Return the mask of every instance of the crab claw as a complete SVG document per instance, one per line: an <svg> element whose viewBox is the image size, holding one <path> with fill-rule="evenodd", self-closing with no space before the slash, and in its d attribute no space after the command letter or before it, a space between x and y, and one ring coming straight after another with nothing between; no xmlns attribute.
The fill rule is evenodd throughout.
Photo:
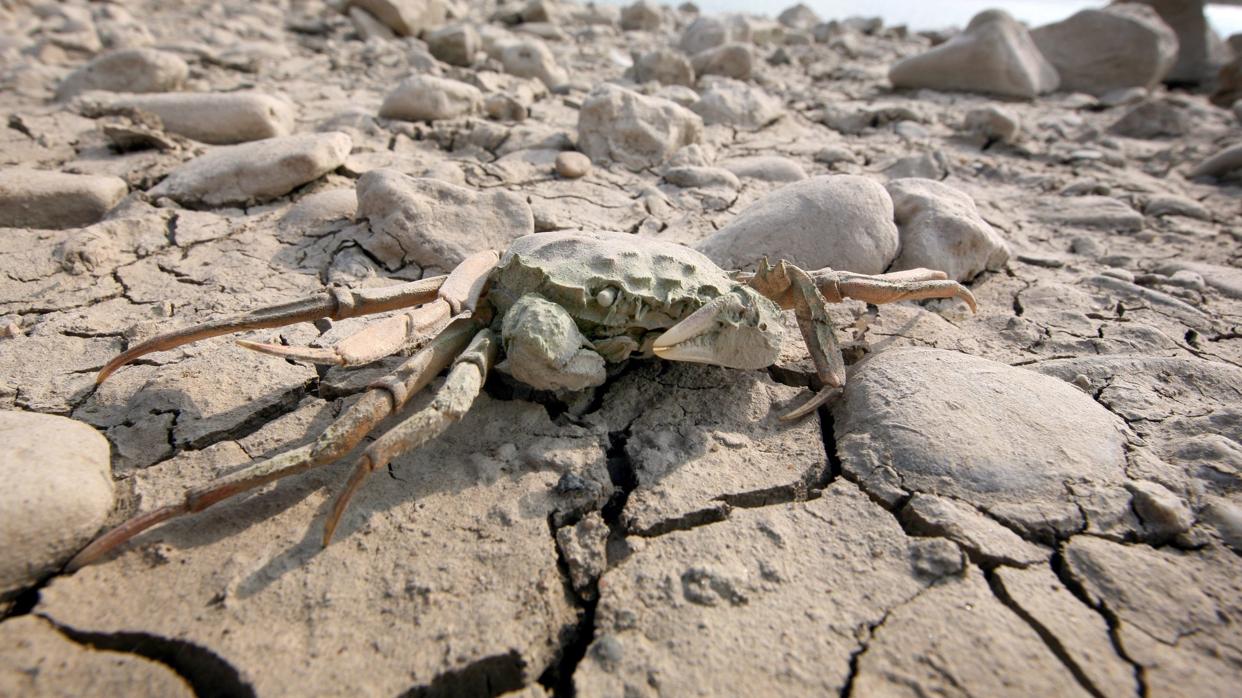
<svg viewBox="0 0 1242 698"><path fill-rule="evenodd" d="M741 287L733 292L715 298L655 339L652 350L657 356L670 360L703 363L738 369L762 369L775 362L779 355L783 331L779 308L774 303L748 287Z"/></svg>

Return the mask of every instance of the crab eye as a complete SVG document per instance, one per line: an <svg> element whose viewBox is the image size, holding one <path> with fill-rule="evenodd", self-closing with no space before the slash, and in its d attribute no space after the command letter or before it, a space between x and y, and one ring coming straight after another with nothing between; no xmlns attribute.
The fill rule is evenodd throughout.
<svg viewBox="0 0 1242 698"><path fill-rule="evenodd" d="M610 287L605 287L595 294L595 301L602 307L608 307L612 305L616 298L616 290Z"/></svg>

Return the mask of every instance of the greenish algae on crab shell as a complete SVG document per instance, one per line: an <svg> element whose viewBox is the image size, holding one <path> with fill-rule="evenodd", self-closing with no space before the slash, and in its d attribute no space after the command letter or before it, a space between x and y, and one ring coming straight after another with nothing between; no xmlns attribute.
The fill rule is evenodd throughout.
<svg viewBox="0 0 1242 698"><path fill-rule="evenodd" d="M566 309L589 338L614 336L626 329L658 330L670 327L710 300L733 290L738 283L701 253L681 245L622 233L573 231L532 234L516 239L502 256L488 296L502 315L524 294L537 293ZM596 295L607 287L616 290L616 300L606 307L596 302Z"/></svg>

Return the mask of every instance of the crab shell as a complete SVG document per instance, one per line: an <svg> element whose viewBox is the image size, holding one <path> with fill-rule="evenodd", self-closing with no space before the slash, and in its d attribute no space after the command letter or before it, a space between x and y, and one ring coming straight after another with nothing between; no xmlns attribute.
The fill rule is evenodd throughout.
<svg viewBox="0 0 1242 698"><path fill-rule="evenodd" d="M757 368L772 364L782 339L781 310L775 303L739 281L702 254L682 245L643 237L640 245L633 234L571 231L532 234L516 239L503 255L493 275L488 297L500 316L504 316L523 295L536 294L566 310L586 339L601 344L600 351L609 361L621 361L631 353L604 348L628 337L628 345L648 356L658 337L710 305L712 324L698 328L685 353L674 358L740 368ZM745 359L731 360L731 353L745 354ZM742 344L740 352L731 352L733 344Z"/></svg>

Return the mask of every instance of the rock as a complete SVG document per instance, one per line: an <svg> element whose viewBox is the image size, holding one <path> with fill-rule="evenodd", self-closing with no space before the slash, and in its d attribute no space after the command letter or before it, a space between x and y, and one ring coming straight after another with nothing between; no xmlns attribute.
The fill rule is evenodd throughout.
<svg viewBox="0 0 1242 698"><path fill-rule="evenodd" d="M620 25L623 30L630 31L646 31L655 32L661 29L664 20L661 6L651 0L639 0L621 9L620 17Z"/></svg>
<svg viewBox="0 0 1242 698"><path fill-rule="evenodd" d="M696 75L720 75L738 80L745 81L751 78L754 60L753 50L749 44L733 42L702 51L693 55L692 64Z"/></svg>
<svg viewBox="0 0 1242 698"><path fill-rule="evenodd" d="M984 695L1026 695L1089 696L1035 630L994 596L982 572L972 566L959 578L946 579L891 612L875 630L857 660L853 686L859 695L910 695L913 685L934 694L952 694L961 686L977 687Z"/></svg>
<svg viewBox="0 0 1242 698"><path fill-rule="evenodd" d="M8 619L0 624L0 693L11 696L131 696L135 698L190 698L196 694L189 685L166 665L133 653L96 649L90 644L72 641L46 620L33 614Z"/></svg>
<svg viewBox="0 0 1242 698"><path fill-rule="evenodd" d="M347 11L348 16L359 36L365 41L373 40L390 41L397 39L396 32L369 12L357 6L350 6Z"/></svg>
<svg viewBox="0 0 1242 698"><path fill-rule="evenodd" d="M353 188L342 188L316 192L300 199L286 211L279 221L279 225L292 230L307 231L318 229L328 224L353 219L357 208L357 198Z"/></svg>
<svg viewBox="0 0 1242 698"><path fill-rule="evenodd" d="M358 214L370 222L370 236L359 240L363 247L392 270L411 263L449 271L467 256L486 249L504 250L513 239L534 232L533 214L524 197L497 188L483 193L433 179L413 178L392 170L378 169L366 173L357 182Z"/></svg>
<svg viewBox="0 0 1242 698"><path fill-rule="evenodd" d="M1214 527L1224 544L1230 547L1235 553L1242 552L1242 507L1228 500L1217 497L1212 497L1207 500L1207 505L1201 512L1202 521Z"/></svg>
<svg viewBox="0 0 1242 698"><path fill-rule="evenodd" d="M1230 266L1224 266L1191 261L1173 260L1161 264L1156 270L1161 274L1174 275L1182 271L1194 272L1202 277L1206 284L1211 286L1226 296L1235 299L1242 299L1242 269Z"/></svg>
<svg viewBox="0 0 1242 698"><path fill-rule="evenodd" d="M124 198L128 191L125 181L117 177L73 174L18 168L0 168L0 219L5 226L56 229L81 227L97 222Z"/></svg>
<svg viewBox="0 0 1242 698"><path fill-rule="evenodd" d="M967 281L984 271L999 271L1011 256L1007 243L979 214L971 197L943 183L927 179L909 178L891 181L885 186L892 199L900 240L900 252L891 266L891 271L926 268L944 271L951 280Z"/></svg>
<svg viewBox="0 0 1242 698"><path fill-rule="evenodd" d="M501 121L524 121L528 115L528 107L519 100L509 95L492 93L484 98L482 109L489 119Z"/></svg>
<svg viewBox="0 0 1242 698"><path fill-rule="evenodd" d="M1184 197L1172 195L1158 195L1148 200L1143 209L1144 214L1151 216L1160 216L1173 215L1182 216L1199 220L1211 220L1212 216L1210 211L1197 201Z"/></svg>
<svg viewBox="0 0 1242 698"><path fill-rule="evenodd" d="M852 370L843 397L834 407L836 438L844 472L878 500L896 503L912 492L927 492L953 498L982 510L1025 537L1048 541L1084 526L1078 501L1093 492L1118 491L1125 478L1126 456L1122 421L1071 385L1033 372L953 352L922 348L897 348L871 355ZM1071 494L1063 484L1069 477L1074 483ZM960 438L964 428L970 439Z"/></svg>
<svg viewBox="0 0 1242 698"><path fill-rule="evenodd" d="M1057 71L1041 54L1024 27L1002 10L988 10L975 16L964 32L925 53L904 59L890 69L889 78L894 87L981 92L1029 99L1056 89L1059 83Z"/></svg>
<svg viewBox="0 0 1242 698"><path fill-rule="evenodd" d="M1102 228L1122 232L1129 232L1141 230L1144 224L1143 216L1125 203L1111 196L1090 196L1060 197L1046 197L1040 200L1034 211L1034 217L1048 224L1093 228Z"/></svg>
<svg viewBox="0 0 1242 698"><path fill-rule="evenodd" d="M914 178L937 180L945 179L950 173L948 158L942 150L937 149L933 151L898 159L882 169L883 174L891 180Z"/></svg>
<svg viewBox="0 0 1242 698"><path fill-rule="evenodd" d="M568 179L574 179L582 177L589 173L591 169L591 160L585 155L575 151L562 151L556 156L555 168L558 175Z"/></svg>
<svg viewBox="0 0 1242 698"><path fill-rule="evenodd" d="M706 125L722 124L746 130L758 130L779 119L784 113L784 108L780 100L771 96L761 88L728 78L714 78L701 94L701 98L690 108L701 117Z"/></svg>
<svg viewBox="0 0 1242 698"><path fill-rule="evenodd" d="M702 136L703 122L699 116L668 100L645 96L614 85L604 84L595 88L584 100L579 111L578 131L579 149L595 163L614 161L632 171L659 165L680 147L699 142Z"/></svg>
<svg viewBox="0 0 1242 698"><path fill-rule="evenodd" d="M918 535L944 537L963 547L973 559L989 564L1000 564L1022 566L1046 560L1050 554L1047 550L1026 541L1012 531L970 506L950 499L929 494L915 493L899 514L907 530Z"/></svg>
<svg viewBox="0 0 1242 698"><path fill-rule="evenodd" d="M1133 496L1133 508L1148 531L1148 540L1157 543L1163 542L1189 530L1196 520L1189 507L1182 499L1162 485L1153 481L1137 480L1126 485Z"/></svg>
<svg viewBox="0 0 1242 698"><path fill-rule="evenodd" d="M1219 177L1230 174L1242 168L1242 142L1224 148L1219 152L1207 158L1196 165L1188 173L1187 177Z"/></svg>
<svg viewBox="0 0 1242 698"><path fill-rule="evenodd" d="M599 512L591 512L575 525L563 527L557 531L557 543L563 557L566 561L575 591L585 598L595 598L594 585L607 568L607 552L606 548L610 531Z"/></svg>
<svg viewBox="0 0 1242 698"><path fill-rule="evenodd" d="M1193 127L1190 115L1177 103L1167 99L1151 99L1136 105L1109 127L1109 132L1125 137L1148 139L1183 136Z"/></svg>
<svg viewBox="0 0 1242 698"><path fill-rule="evenodd" d="M996 573L997 587L1008 605L1026 616L1037 629L1060 647L1065 661L1094 687L1099 695L1114 697L1129 696L1139 690L1133 667L1117 653L1105 618L1077 598L1049 568L1032 566L1028 568L998 567Z"/></svg>
<svg viewBox="0 0 1242 698"><path fill-rule="evenodd" d="M506 73L520 77L540 79L549 89L556 89L565 85L569 79L568 73L558 62L556 58L544 42L534 37L529 37L505 42L499 47L499 59Z"/></svg>
<svg viewBox="0 0 1242 698"><path fill-rule="evenodd" d="M132 48L112 51L100 55L65 78L56 90L56 100L66 100L89 90L138 93L165 92L181 89L189 73L187 63L175 54L148 48Z"/></svg>
<svg viewBox="0 0 1242 698"><path fill-rule="evenodd" d="M347 0L346 8L358 8L372 15L399 36L417 36L423 32L435 29L445 22L447 6L444 0Z"/></svg>
<svg viewBox="0 0 1242 698"><path fill-rule="evenodd" d="M387 95L379 111L379 117L409 121L431 121L456 118L477 112L482 102L482 92L472 85L454 80L426 75L414 75L401 82L394 91Z"/></svg>
<svg viewBox="0 0 1242 698"><path fill-rule="evenodd" d="M854 152L848 148L843 146L828 146L817 151L814 156L814 160L819 163L831 166L841 163L853 164L858 162L858 159Z"/></svg>
<svg viewBox="0 0 1242 698"><path fill-rule="evenodd" d="M425 40L432 55L439 60L452 65L467 67L472 65L476 56L482 49L482 42L478 32L473 26L466 24L459 24L440 28L427 34Z"/></svg>
<svg viewBox="0 0 1242 698"><path fill-rule="evenodd" d="M1238 52L1232 61L1221 68L1217 76L1215 88L1210 98L1211 102L1217 106L1227 109L1233 107L1235 113L1242 121L1242 52Z"/></svg>
<svg viewBox="0 0 1242 698"><path fill-rule="evenodd" d="M1125 0L1125 2L1137 2L1154 8L1161 18L1176 34L1178 46L1177 61L1165 79L1170 83L1194 85L1210 81L1219 66L1229 58L1227 50L1212 29L1205 13L1203 0Z"/></svg>
<svg viewBox="0 0 1242 698"><path fill-rule="evenodd" d="M969 110L964 119L963 126L966 132L976 137L985 147L994 143L1010 144L1016 141L1021 132L1021 123L1017 116L1010 111L1000 107L990 105Z"/></svg>
<svg viewBox="0 0 1242 698"><path fill-rule="evenodd" d="M673 185L684 188L699 188L722 187L736 191L741 185L736 175L726 169L714 167L694 166L683 166L679 167L672 167L665 171L664 180Z"/></svg>
<svg viewBox="0 0 1242 698"><path fill-rule="evenodd" d="M59 568L98 532L113 504L109 442L91 426L64 417L24 412L0 411L0 440L6 445L0 451L0 474L5 484L0 493L0 507L5 513L0 522L0 598L8 598Z"/></svg>
<svg viewBox="0 0 1242 698"><path fill-rule="evenodd" d="M1242 567L1236 555L1216 547L1184 552L1167 548L1158 550L1145 545L1126 545L1091 536L1075 536L1064 547L1066 573L1081 587L1090 604L1098 604L1113 622L1116 645L1133 664L1143 668L1141 675L1149 692L1165 695L1216 695L1229 692L1240 677L1237 620L1242 610L1238 605Z"/></svg>
<svg viewBox="0 0 1242 698"><path fill-rule="evenodd" d="M666 47L658 47L635 58L631 73L632 78L637 84L653 81L668 85L684 85L692 88L695 82L695 72L689 59L679 51Z"/></svg>
<svg viewBox="0 0 1242 698"><path fill-rule="evenodd" d="M749 32L745 25L718 17L710 16L700 16L688 25L681 35L679 46L687 55L693 56L701 52L727 43L731 41L745 42L750 40Z"/></svg>
<svg viewBox="0 0 1242 698"><path fill-rule="evenodd" d="M821 20L814 10L801 2L784 10L778 15L777 20L783 25L792 29L809 30L821 22Z"/></svg>
<svg viewBox="0 0 1242 698"><path fill-rule="evenodd" d="M898 230L893 221L892 199L880 184L860 176L840 175L815 177L783 186L753 204L718 231L698 244L697 248L723 268L738 269L750 267L766 256L774 260L782 258L807 270L826 268L876 275L886 269L898 251Z"/></svg>
<svg viewBox="0 0 1242 698"><path fill-rule="evenodd" d="M135 109L156 115L165 131L205 143L216 145L232 144L288 135L293 132L296 114L294 106L287 100L256 92L202 93L187 93L131 95L116 98L107 102L107 108Z"/></svg>
<svg viewBox="0 0 1242 698"><path fill-rule="evenodd" d="M1163 80L1177 61L1178 47L1177 37L1153 9L1136 4L1117 4L1099 9L1085 9L1062 21L1040 27L1031 32L1031 37L1044 56L1057 70L1061 79L1061 89L1100 96L1114 90L1132 87L1153 88Z"/></svg>
<svg viewBox="0 0 1242 698"><path fill-rule="evenodd" d="M878 625L887 613L915 599L937 580L918 575L912 570L917 541L907 537L888 514L861 495L855 486L838 480L814 500L735 511L727 521L654 537L624 563L604 573L594 638L574 676L578 695L639 695L648 687L648 677L659 676L660 691L672 695L729 695L733 694L836 695L845 688L851 674L849 659L859 644L853 629ZM848 582L858 574L871 581L864 586Z"/></svg>
<svg viewBox="0 0 1242 698"><path fill-rule="evenodd" d="M740 178L748 178L760 181L785 183L799 181L807 178L807 174L800 164L793 160L782 156L774 155L765 156L764 155L735 158L721 163L722 167Z"/></svg>
<svg viewBox="0 0 1242 698"><path fill-rule="evenodd" d="M282 196L297 187L318 178L343 164L351 149L351 138L344 133L332 132L285 136L231 146L221 146L180 166L148 193L152 198L167 197L182 204L218 206L266 201Z"/></svg>

